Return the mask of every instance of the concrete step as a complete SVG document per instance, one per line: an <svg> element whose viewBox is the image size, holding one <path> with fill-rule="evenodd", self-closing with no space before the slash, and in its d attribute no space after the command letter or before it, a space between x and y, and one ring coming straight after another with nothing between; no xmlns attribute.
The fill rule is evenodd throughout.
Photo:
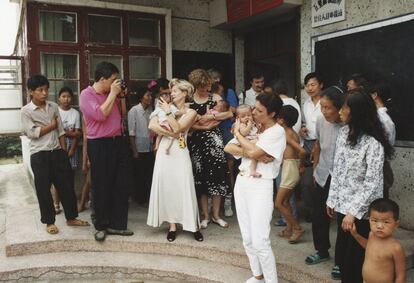
<svg viewBox="0 0 414 283"><path fill-rule="evenodd" d="M58 215L56 223L60 230L58 235L50 235L45 232L45 225L40 223L39 211L35 199L34 192L21 169L7 171L11 181L0 182L0 194L4 194L0 200L0 209L6 212L6 218L5 241L3 245L6 256L1 261L7 266L9 261L18 258L64 254L69 257L75 257L98 253L110 260L113 255L127 253L137 255L148 254L156 256L175 257L184 257L192 260L210 263L227 265L248 271L248 261L244 251L236 217L228 218L230 226L227 230L212 224L206 229L202 231L205 238L204 243L195 241L191 233L179 232L176 242L170 243L165 239L168 229L167 225L157 229L146 226L147 209L130 202L129 228L135 232L134 236L129 237L109 236L104 243L97 243L93 238L94 229L90 227L84 228L66 226L63 215ZM276 258L279 277L292 282L336 282L330 279L330 271L333 265L333 260L328 261L314 266L309 266L304 263L306 256L314 252L310 224L302 223L306 232L300 242L295 245L288 244L286 240L278 237L277 233L282 227L272 227L271 235L272 245ZM413 264L413 232L398 230L397 237L404 245L407 257L407 263L409 267ZM331 240L333 243L336 236L335 222L331 227ZM80 214L80 218L89 219L89 210Z"/></svg>
<svg viewBox="0 0 414 283"><path fill-rule="evenodd" d="M224 282L244 282L250 275L249 270L224 264L184 257L148 254L143 254L119 252L115 253L107 252L68 252L36 255L28 255L20 257L8 258L7 266L1 265L0 274L0 281L21 281L25 282L46 281L55 282L65 280L76 282L94 280L101 281L112 279L133 280L133 282L140 282L150 280L155 280L159 282Z"/></svg>

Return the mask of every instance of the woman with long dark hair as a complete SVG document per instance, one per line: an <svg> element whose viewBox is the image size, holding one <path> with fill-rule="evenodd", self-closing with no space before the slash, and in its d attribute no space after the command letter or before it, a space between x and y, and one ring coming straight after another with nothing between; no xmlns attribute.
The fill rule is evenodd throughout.
<svg viewBox="0 0 414 283"><path fill-rule="evenodd" d="M336 144L335 156L330 189L327 201L327 213L332 218L334 210L337 214L338 230L335 250L337 263L341 273L342 282L362 283L362 268L365 251L353 238L349 231L355 226L359 234L367 238L369 233L369 224L367 219L368 207L373 200L383 197L383 169L384 159L392 155L393 149L388 140L378 116L374 101L371 96L367 94L361 88L353 91L348 92L346 100L339 113L342 121L345 125L339 132Z"/></svg>

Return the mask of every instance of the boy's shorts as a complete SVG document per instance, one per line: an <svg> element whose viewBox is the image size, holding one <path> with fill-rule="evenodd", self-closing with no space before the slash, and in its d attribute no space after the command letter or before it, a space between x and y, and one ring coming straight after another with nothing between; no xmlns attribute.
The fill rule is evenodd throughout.
<svg viewBox="0 0 414 283"><path fill-rule="evenodd" d="M287 160L283 160L281 180L280 187L288 189L294 189L297 184L299 183L300 179L300 175L299 171L300 161L299 159L285 159Z"/></svg>

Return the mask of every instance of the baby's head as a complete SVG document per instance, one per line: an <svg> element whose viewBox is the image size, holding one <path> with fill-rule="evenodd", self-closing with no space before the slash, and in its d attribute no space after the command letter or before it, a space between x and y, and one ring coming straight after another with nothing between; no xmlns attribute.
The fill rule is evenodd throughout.
<svg viewBox="0 0 414 283"><path fill-rule="evenodd" d="M252 110L250 106L245 104L241 104L243 105L239 105L236 110L236 115L239 120L240 118L240 122L244 124L246 124L248 121L253 119L252 114Z"/></svg>
<svg viewBox="0 0 414 283"><path fill-rule="evenodd" d="M211 93L221 95L219 96L223 96L224 92L224 88L222 84L218 82L216 82L212 84L210 91Z"/></svg>
<svg viewBox="0 0 414 283"><path fill-rule="evenodd" d="M389 199L381 198L372 202L369 207L369 220L371 232L378 238L386 238L391 237L394 231L399 225L399 207L397 203Z"/></svg>
<svg viewBox="0 0 414 283"><path fill-rule="evenodd" d="M219 112L226 112L228 111L230 107L228 102L224 100L219 100L215 106L214 109Z"/></svg>
<svg viewBox="0 0 414 283"><path fill-rule="evenodd" d="M294 126L297 121L299 113L298 113L297 109L290 105L284 105L279 113L277 117L278 118L277 121L279 125L290 128Z"/></svg>
<svg viewBox="0 0 414 283"><path fill-rule="evenodd" d="M159 97L163 99L165 102L170 103L171 103L171 95L168 93L160 93L160 96Z"/></svg>

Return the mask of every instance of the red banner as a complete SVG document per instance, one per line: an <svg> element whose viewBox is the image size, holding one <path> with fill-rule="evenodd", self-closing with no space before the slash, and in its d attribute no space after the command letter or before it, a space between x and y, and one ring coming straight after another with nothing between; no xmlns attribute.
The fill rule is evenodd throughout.
<svg viewBox="0 0 414 283"><path fill-rule="evenodd" d="M227 15L228 17L227 22L232 23L236 22L240 20L251 16L282 5L284 1L282 0L227 0Z"/></svg>

